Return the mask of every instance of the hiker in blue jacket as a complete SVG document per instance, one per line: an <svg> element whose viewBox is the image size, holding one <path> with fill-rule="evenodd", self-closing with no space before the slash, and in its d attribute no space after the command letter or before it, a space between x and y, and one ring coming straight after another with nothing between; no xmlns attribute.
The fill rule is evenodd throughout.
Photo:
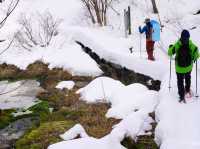
<svg viewBox="0 0 200 149"><path fill-rule="evenodd" d="M146 24L142 29L140 25L139 27L139 31L141 34L144 33L146 34L146 50L148 55L148 59L154 61L155 59L153 53L154 47L154 43L155 43L152 38L153 30L153 25L151 24L151 20L148 18L145 19L145 24Z"/></svg>

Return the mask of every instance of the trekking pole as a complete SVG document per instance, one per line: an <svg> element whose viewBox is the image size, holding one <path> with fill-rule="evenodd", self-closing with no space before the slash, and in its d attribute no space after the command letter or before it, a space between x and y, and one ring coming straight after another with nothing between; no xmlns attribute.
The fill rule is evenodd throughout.
<svg viewBox="0 0 200 149"><path fill-rule="evenodd" d="M169 86L168 89L169 87L169 91L170 93L171 85L171 69L172 57L170 55L170 69L169 82Z"/></svg>
<svg viewBox="0 0 200 149"><path fill-rule="evenodd" d="M141 39L142 41L141 37L141 33L140 36L140 59L141 57Z"/></svg>
<svg viewBox="0 0 200 149"><path fill-rule="evenodd" d="M198 98L199 97L197 91L198 93L198 84L197 86L198 76L197 78L198 74L197 65L197 59L196 61L196 93L195 97Z"/></svg>

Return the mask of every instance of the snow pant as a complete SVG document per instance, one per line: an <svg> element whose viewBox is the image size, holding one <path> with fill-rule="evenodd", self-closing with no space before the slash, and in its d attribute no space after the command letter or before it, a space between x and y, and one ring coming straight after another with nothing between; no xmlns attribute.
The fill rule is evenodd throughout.
<svg viewBox="0 0 200 149"><path fill-rule="evenodd" d="M189 73L177 73L177 81L178 91L180 98L180 99L184 99L185 93L185 92L189 92L190 91L191 81L191 72L187 72ZM185 87L184 84L184 79L185 81Z"/></svg>
<svg viewBox="0 0 200 149"><path fill-rule="evenodd" d="M155 42L151 40L146 40L146 48L148 56L148 59L154 61L155 59L153 54L154 48L154 44Z"/></svg>

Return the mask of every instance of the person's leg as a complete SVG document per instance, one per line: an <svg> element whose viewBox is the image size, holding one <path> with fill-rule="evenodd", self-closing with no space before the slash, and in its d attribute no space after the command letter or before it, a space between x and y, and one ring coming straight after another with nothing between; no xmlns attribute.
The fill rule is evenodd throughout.
<svg viewBox="0 0 200 149"><path fill-rule="evenodd" d="M153 40L152 43L152 59L155 60L154 53L153 55L154 50L154 46L155 42Z"/></svg>
<svg viewBox="0 0 200 149"><path fill-rule="evenodd" d="M180 102L185 100L185 96L184 98L185 95L184 84L183 80L184 82L184 74L178 73L177 74L177 79L178 93L180 97L180 101L179 99Z"/></svg>
<svg viewBox="0 0 200 149"><path fill-rule="evenodd" d="M186 83L185 88L185 92L188 93L190 92L191 82L191 72L189 72L185 74L185 85Z"/></svg>
<svg viewBox="0 0 200 149"><path fill-rule="evenodd" d="M152 61L156 60L155 59L153 54L154 48L155 41L154 43L154 41L150 41L150 56Z"/></svg>
<svg viewBox="0 0 200 149"><path fill-rule="evenodd" d="M153 55L154 45L154 41L148 40L147 40L146 44L147 46L146 47L149 61L150 60L155 60L154 56Z"/></svg>
<svg viewBox="0 0 200 149"><path fill-rule="evenodd" d="M146 49L148 57L148 60L152 59L151 58L150 54L151 48L151 46L149 40L146 40Z"/></svg>

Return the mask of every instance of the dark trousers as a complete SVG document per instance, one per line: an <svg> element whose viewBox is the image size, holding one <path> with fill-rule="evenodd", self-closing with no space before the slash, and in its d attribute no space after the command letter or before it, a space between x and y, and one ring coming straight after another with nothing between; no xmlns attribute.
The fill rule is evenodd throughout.
<svg viewBox="0 0 200 149"><path fill-rule="evenodd" d="M146 40L146 48L148 56L148 59L154 61L155 59L153 54L154 48L154 44L155 42L151 40Z"/></svg>
<svg viewBox="0 0 200 149"><path fill-rule="evenodd" d="M181 99L183 99L185 95L185 92L189 92L190 91L191 81L191 72L187 72L189 73L177 73L177 78L178 92ZM185 80L185 84L184 86L184 82Z"/></svg>

